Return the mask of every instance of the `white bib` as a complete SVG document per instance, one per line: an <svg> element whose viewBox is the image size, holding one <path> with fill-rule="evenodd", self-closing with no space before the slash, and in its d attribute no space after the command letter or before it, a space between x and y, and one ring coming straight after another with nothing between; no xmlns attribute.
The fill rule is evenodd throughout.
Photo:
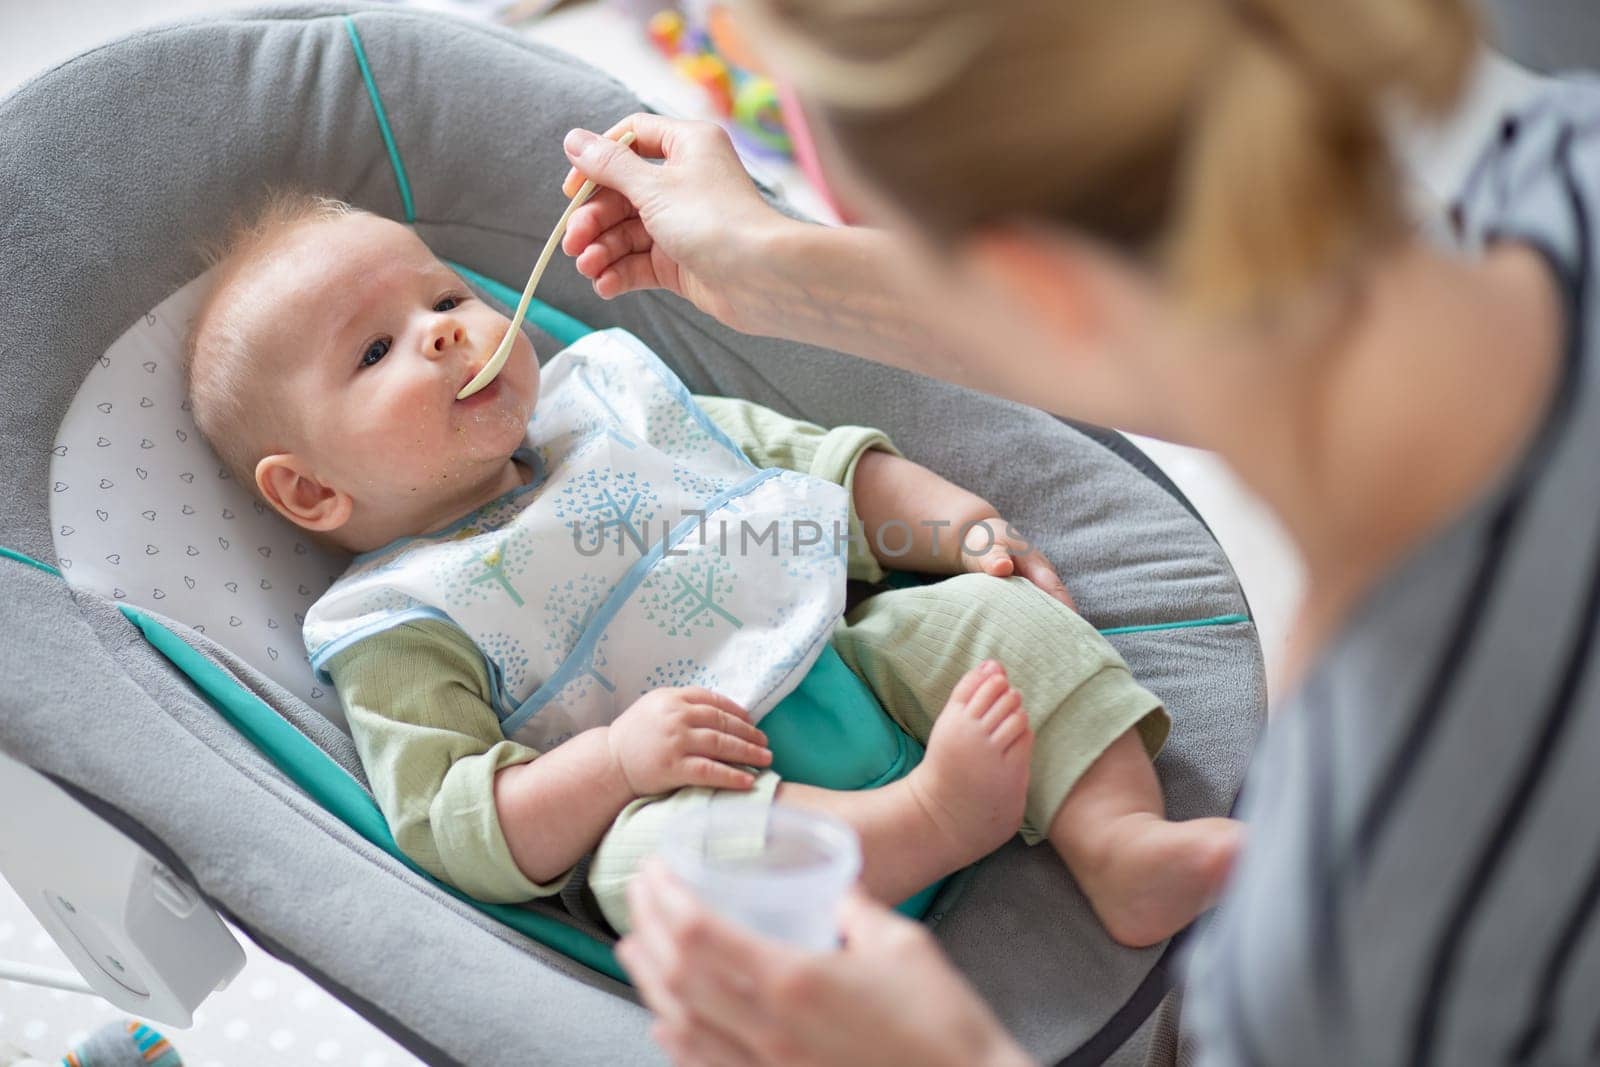
<svg viewBox="0 0 1600 1067"><path fill-rule="evenodd" d="M504 734L543 751L585 729L609 723L640 695L659 687L698 685L726 694L760 719L796 686L820 653L844 607L848 503L843 487L792 470L758 470L694 403L683 383L633 335L614 329L588 335L553 358L543 370L543 390L520 455L534 470L533 480L433 534L403 539L360 557L307 612L303 635L313 666L323 678L328 659L352 644L411 619L442 618L466 632L484 654Z"/></svg>

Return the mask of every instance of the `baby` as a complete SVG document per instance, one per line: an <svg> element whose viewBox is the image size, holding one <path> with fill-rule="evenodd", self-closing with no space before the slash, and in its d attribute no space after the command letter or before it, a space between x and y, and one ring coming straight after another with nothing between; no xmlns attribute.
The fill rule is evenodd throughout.
<svg viewBox="0 0 1600 1067"><path fill-rule="evenodd" d="M541 369L523 334L495 382L463 401L456 395L486 362L509 325L406 227L333 201L281 195L229 244L191 338L189 386L195 421L229 468L288 520L356 558L307 615L307 652L337 688L373 790L401 848L422 867L481 900L520 901L560 892L578 861L593 853L587 884L610 923L626 931L625 886L674 813L709 804L760 811L774 802L831 813L860 833L865 889L891 904L987 854L1016 833L1053 843L1113 936L1130 946L1158 942L1187 924L1213 899L1238 847L1237 825L1226 819L1167 822L1151 760L1169 726L1158 700L1134 683L1115 651L1071 610L1056 573L980 498L900 456L880 432L853 426L826 431L740 400L691 396L652 353L620 330L591 335ZM836 655L927 752L910 774L879 788L840 792L780 779L758 719ZM844 613L844 577L881 580L881 565L958 577L881 593ZM844 561L831 526L851 532Z"/></svg>

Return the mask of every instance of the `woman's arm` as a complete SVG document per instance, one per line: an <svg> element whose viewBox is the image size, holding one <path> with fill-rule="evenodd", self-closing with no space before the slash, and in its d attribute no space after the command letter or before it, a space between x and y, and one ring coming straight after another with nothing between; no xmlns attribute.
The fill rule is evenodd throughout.
<svg viewBox="0 0 1600 1067"><path fill-rule="evenodd" d="M562 246L603 299L657 287L674 292L735 330L828 347L1076 418L1182 442L1200 443L1165 393L1186 394L1171 382L1148 381L1099 351L1063 277L1084 289L1090 276L1058 236L1043 241L1020 234L991 234L984 242L985 280L969 272L959 279L936 263L940 251L885 230L806 224L782 215L763 199L740 164L726 133L715 125L637 113L616 124L609 137L631 129L639 138L630 149L589 131L573 130L563 144L574 167L563 189L571 195L587 176L603 188L571 218ZM998 343L1008 356L1000 362L981 354L996 348L994 308L1012 300L1016 311L1046 303L1080 338L1069 356L1045 357L1061 340L1023 329ZM1220 377L1215 366L1201 383ZM1090 303L1111 306L1103 294Z"/></svg>
<svg viewBox="0 0 1600 1067"><path fill-rule="evenodd" d="M877 229L831 227L796 221L777 212L762 197L740 163L726 132L716 125L638 113L621 121L603 137L578 129L568 135L564 146L575 168L563 189L570 195L586 176L604 188L572 217L562 246L606 300L634 290L664 288L683 296L737 331L829 347L889 364L959 380L954 353L917 309L915 254L899 237ZM638 136L632 148L622 148L611 139L630 129ZM660 167L643 160L661 159Z"/></svg>
<svg viewBox="0 0 1600 1067"><path fill-rule="evenodd" d="M1024 1067L1033 1061L1007 1034L985 1004L949 964L924 928L891 912L857 892L840 910L844 947L832 953L804 952L751 934L709 913L654 861L628 891L635 929L617 947L617 955L658 1020L652 1032L679 1067L719 1064L782 1064L794 1067Z"/></svg>

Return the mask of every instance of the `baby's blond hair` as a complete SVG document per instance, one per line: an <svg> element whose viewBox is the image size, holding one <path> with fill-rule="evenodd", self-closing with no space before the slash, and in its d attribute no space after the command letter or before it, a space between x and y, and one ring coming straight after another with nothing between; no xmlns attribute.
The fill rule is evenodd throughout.
<svg viewBox="0 0 1600 1067"><path fill-rule="evenodd" d="M270 435L284 414L283 405L274 402L273 376L263 374L264 364L239 300L250 271L299 226L363 213L344 201L307 192L291 190L270 190L252 209L237 216L222 240L202 251L217 276L191 327L185 353L186 390L196 426L236 480L258 495L254 470L269 446Z"/></svg>

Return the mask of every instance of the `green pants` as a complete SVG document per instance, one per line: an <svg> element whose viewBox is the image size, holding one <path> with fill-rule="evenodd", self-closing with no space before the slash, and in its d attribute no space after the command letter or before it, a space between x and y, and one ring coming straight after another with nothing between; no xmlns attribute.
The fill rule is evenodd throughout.
<svg viewBox="0 0 1600 1067"><path fill-rule="evenodd" d="M1171 723L1157 698L1135 682L1117 651L1080 616L1023 579L964 574L927 585L882 592L861 603L837 624L831 641L845 663L868 684L891 719L923 744L959 677L988 658L1001 662L1020 694L1036 737L1022 836L1031 845L1041 840L1072 786L1117 737L1135 728L1152 758L1164 743ZM765 771L748 793L692 788L634 801L622 812L596 850L588 882L606 919L621 933L629 929L625 889L642 862L654 852L663 827L686 812L711 805L769 807L778 784L778 776Z"/></svg>

